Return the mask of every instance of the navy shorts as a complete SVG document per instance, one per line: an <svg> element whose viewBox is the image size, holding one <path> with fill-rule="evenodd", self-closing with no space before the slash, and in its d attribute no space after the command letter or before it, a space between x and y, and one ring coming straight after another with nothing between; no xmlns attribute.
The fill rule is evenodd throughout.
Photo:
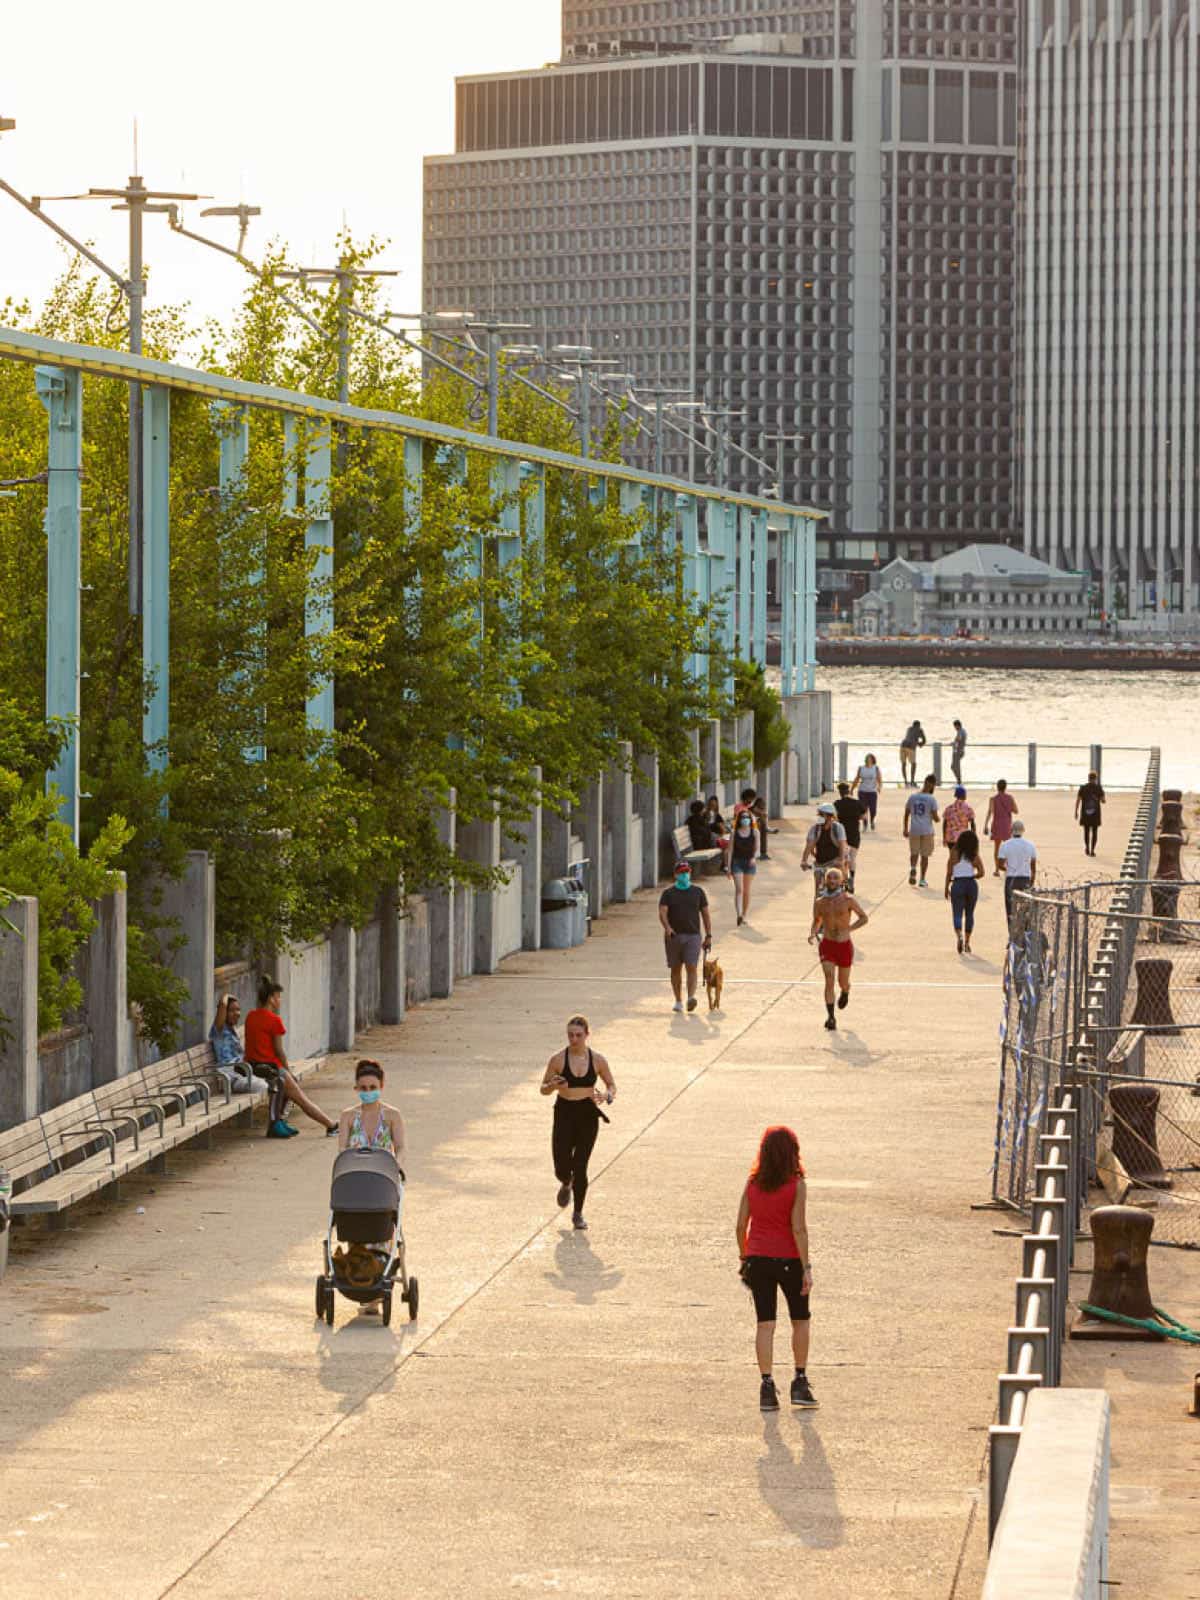
<svg viewBox="0 0 1200 1600"><path fill-rule="evenodd" d="M752 859L742 860L734 857L731 864L731 870L734 874L755 875L757 870L756 861Z"/></svg>
<svg viewBox="0 0 1200 1600"><path fill-rule="evenodd" d="M757 1322L775 1322L777 1314L778 1291L782 1289L787 1305L789 1317L793 1321L810 1321L809 1298L803 1289L804 1264L797 1258L772 1258L761 1256L749 1256L746 1262L745 1279L753 1295Z"/></svg>

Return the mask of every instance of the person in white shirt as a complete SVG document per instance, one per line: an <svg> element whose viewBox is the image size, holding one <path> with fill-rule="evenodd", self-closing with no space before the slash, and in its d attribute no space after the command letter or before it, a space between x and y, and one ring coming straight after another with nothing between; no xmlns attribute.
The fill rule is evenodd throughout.
<svg viewBox="0 0 1200 1600"><path fill-rule="evenodd" d="M856 794L865 805L870 829L875 830L878 801L883 782L880 769L873 753L868 753L863 764L859 767L851 789L851 794Z"/></svg>
<svg viewBox="0 0 1200 1600"><path fill-rule="evenodd" d="M1024 837L1025 825L1023 819L1015 818L1012 824L1012 836L1001 844L998 858L1005 875L1005 895L1006 913L1011 927L1012 909L1012 897L1015 891L1031 888L1036 881L1037 863L1037 853L1033 842Z"/></svg>

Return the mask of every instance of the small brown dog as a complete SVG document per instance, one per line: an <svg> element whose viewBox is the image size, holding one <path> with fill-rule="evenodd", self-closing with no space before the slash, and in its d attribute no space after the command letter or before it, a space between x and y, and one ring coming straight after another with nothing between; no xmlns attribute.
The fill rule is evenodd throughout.
<svg viewBox="0 0 1200 1600"><path fill-rule="evenodd" d="M723 985L723 970L719 961L715 958L706 957L703 964L703 980L707 995L710 1011L720 1008Z"/></svg>

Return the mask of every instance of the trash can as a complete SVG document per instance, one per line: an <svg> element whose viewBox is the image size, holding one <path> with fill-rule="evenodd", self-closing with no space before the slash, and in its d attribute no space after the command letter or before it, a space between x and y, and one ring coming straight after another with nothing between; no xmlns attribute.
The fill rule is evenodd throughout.
<svg viewBox="0 0 1200 1600"><path fill-rule="evenodd" d="M556 949L567 949L579 941L575 938L576 900L576 887L571 881L564 879L548 880L543 886L541 904L541 942L543 948Z"/></svg>

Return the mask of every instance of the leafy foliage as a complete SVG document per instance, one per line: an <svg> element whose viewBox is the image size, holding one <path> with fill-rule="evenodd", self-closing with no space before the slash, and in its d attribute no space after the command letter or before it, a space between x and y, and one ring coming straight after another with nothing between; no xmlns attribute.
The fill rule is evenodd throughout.
<svg viewBox="0 0 1200 1600"><path fill-rule="evenodd" d="M760 772L772 765L789 747L791 730L783 709L779 692L767 682L763 664L737 660L734 664L734 704L737 712L754 711L754 768Z"/></svg>

